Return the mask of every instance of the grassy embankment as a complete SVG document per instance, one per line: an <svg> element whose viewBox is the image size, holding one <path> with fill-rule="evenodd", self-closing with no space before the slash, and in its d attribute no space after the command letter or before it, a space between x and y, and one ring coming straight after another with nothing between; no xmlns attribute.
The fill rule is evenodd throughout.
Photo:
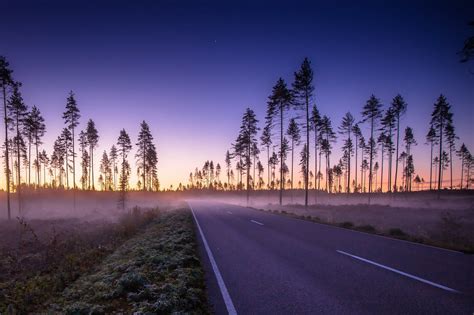
<svg viewBox="0 0 474 315"><path fill-rule="evenodd" d="M181 208L167 211L151 210L145 211L136 210L122 217L118 223L97 227L90 231L72 235L66 238L58 236L48 242L40 241L40 237L32 236L27 243L21 242L21 246L28 249L25 253L20 253L18 249L10 248L8 256L2 255L2 270L5 274L0 280L0 313L14 313L47 312L73 314L97 314L145 312L159 313L188 312L208 313L203 272L199 259L193 221L189 209ZM22 223L23 234L35 234L34 229L26 223Z"/></svg>

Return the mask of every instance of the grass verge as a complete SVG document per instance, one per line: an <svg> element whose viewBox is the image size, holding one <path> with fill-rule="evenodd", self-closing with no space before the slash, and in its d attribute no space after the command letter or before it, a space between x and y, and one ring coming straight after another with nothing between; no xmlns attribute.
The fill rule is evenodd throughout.
<svg viewBox="0 0 474 315"><path fill-rule="evenodd" d="M115 313L160 314L183 313L205 314L209 312L206 299L204 273L199 258L193 220L189 209L184 208L161 213L144 231L127 241L103 261L96 271L80 278L64 290L62 294L49 309L51 312L71 314L104 314Z"/></svg>
<svg viewBox="0 0 474 315"><path fill-rule="evenodd" d="M316 216L300 215L284 210L269 210L250 207L249 208L259 211L268 212L275 214L322 224L329 225L352 230L393 238L399 239L411 242L423 244L457 251L469 254L474 254L474 245L467 242L461 237L457 235L456 230L459 224L456 220L449 215L443 216L441 224L441 233L434 234L431 238L421 237L410 235L399 228L391 228L385 232L377 229L371 225L354 225L351 221L346 221L338 223L334 223L323 220Z"/></svg>

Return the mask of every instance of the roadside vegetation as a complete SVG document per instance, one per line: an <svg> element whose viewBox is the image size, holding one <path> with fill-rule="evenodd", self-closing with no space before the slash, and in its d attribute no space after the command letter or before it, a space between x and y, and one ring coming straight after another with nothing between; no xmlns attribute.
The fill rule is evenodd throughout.
<svg viewBox="0 0 474 315"><path fill-rule="evenodd" d="M309 221L322 224L332 225L342 228L404 240L468 253L474 253L474 236L472 231L473 219L454 215L449 212L442 212L437 220L432 227L418 227L416 231L410 233L399 227L386 227L390 220L385 220L384 224L380 224L375 217L372 218L373 224L361 223L356 223L348 220L338 221L326 216L322 216L323 212L313 211L313 215L308 215L311 210L305 211L305 214L297 210L297 206L291 206L278 209L273 207L259 208L257 210ZM377 208L376 211L383 212L383 210L395 212L401 209L393 208L386 206L373 206L363 205L364 210L375 210L369 208ZM330 211L342 211L347 210L348 206L330 206ZM407 222L411 219L407 217ZM351 207L357 207L357 205Z"/></svg>
<svg viewBox="0 0 474 315"><path fill-rule="evenodd" d="M34 312L77 314L104 314L114 312L131 313L135 312L168 313L196 312L207 313L204 277L198 256L192 216L189 209L167 210L135 208L114 222L88 222L72 219L18 221L14 232L12 225L6 225L1 234L7 242L2 242L0 261L0 313L24 314Z"/></svg>

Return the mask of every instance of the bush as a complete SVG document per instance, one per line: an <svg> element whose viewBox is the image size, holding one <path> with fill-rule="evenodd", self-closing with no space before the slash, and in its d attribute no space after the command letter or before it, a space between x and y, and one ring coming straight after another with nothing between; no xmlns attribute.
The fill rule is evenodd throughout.
<svg viewBox="0 0 474 315"><path fill-rule="evenodd" d="M346 221L339 224L339 226L343 228L350 229L354 227L354 224L352 222Z"/></svg>
<svg viewBox="0 0 474 315"><path fill-rule="evenodd" d="M389 235L394 237L403 238L407 238L408 236L404 231L399 228L393 228L389 230Z"/></svg>
<svg viewBox="0 0 474 315"><path fill-rule="evenodd" d="M362 226L357 226L356 229L363 232L374 233L376 232L376 230L374 226L370 225L360 225Z"/></svg>

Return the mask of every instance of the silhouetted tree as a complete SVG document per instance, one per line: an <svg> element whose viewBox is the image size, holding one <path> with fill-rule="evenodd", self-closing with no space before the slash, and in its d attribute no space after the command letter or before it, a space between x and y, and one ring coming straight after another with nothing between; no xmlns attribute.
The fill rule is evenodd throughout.
<svg viewBox="0 0 474 315"><path fill-rule="evenodd" d="M63 114L63 118L65 122L66 126L71 132L71 136L72 158L72 166L73 184L73 188L76 189L76 185L75 174L76 174L75 167L75 129L79 124L79 120L81 116L78 108L77 103L74 97L74 94L71 90L67 99L66 108L65 112Z"/></svg>
<svg viewBox="0 0 474 315"><path fill-rule="evenodd" d="M68 181L69 175L69 153L72 153L71 147L72 145L72 135L69 129L64 127L60 136L60 140L64 149L63 153L64 153L65 158L64 159L65 166L66 184L66 188L69 189L69 179Z"/></svg>
<svg viewBox="0 0 474 315"><path fill-rule="evenodd" d="M450 189L453 189L453 162L452 153L455 152L456 143L456 139L459 139L456 135L454 126L452 120L452 114L451 116L451 121L446 125L445 130L446 136L446 140L449 150L450 170Z"/></svg>
<svg viewBox="0 0 474 315"><path fill-rule="evenodd" d="M307 181L307 179L305 179L305 175L306 177L308 173L307 170L308 164L308 160L306 155L308 151L306 147L307 146L306 143L305 143L300 154L300 161L299 165L301 166L301 173L303 177L303 179Z"/></svg>
<svg viewBox="0 0 474 315"><path fill-rule="evenodd" d="M10 180L11 176L9 162L10 164L9 153L10 153L9 146L8 128L9 120L7 109L8 104L7 100L10 88L13 87L14 83L12 76L13 71L9 68L9 64L4 56L0 56L0 87L2 91L3 98L4 118L5 142L4 141L5 153L5 171L6 181L7 203L7 211L8 221L11 217L10 190L11 186Z"/></svg>
<svg viewBox="0 0 474 315"><path fill-rule="evenodd" d="M308 58L305 58L299 70L295 74L295 79L292 86L293 88L294 101L297 108L303 109L305 113L304 115L305 121L303 125L303 129L306 133L306 156L307 160L306 165L306 175L304 176L305 182L305 205L307 208L308 202L308 197L309 161L310 153L309 155L309 151L310 113L310 109L309 105L314 91L313 80L313 72L311 68L311 64Z"/></svg>
<svg viewBox="0 0 474 315"><path fill-rule="evenodd" d="M432 124L426 136L426 143L430 145L430 190L432 190L432 180L433 162L433 151L434 147L437 143L437 138L436 131L433 126Z"/></svg>
<svg viewBox="0 0 474 315"><path fill-rule="evenodd" d="M441 176L443 164L442 154L443 152L443 137L446 133L446 126L452 123L452 115L450 111L451 106L447 101L444 95L440 95L434 105L434 109L431 116L431 120L430 125L436 130L437 142L439 145L439 154L440 160L438 172L438 190L441 190L442 186L442 176Z"/></svg>
<svg viewBox="0 0 474 315"><path fill-rule="evenodd" d="M341 193L342 189L341 180L341 178L343 174L343 163L341 158L338 163L339 164L334 165L333 170L333 177L334 175L337 179L337 187L335 187L334 191L337 192Z"/></svg>
<svg viewBox="0 0 474 315"><path fill-rule="evenodd" d="M395 96L396 97L392 100L391 109L391 111L392 109L395 120L396 128L397 132L396 139L396 159L400 158L399 157L399 149L400 127L400 120L402 116L406 113L407 108L407 104L404 100L402 96L399 94ZM397 189L398 167L398 160L396 161L395 170L394 185L395 189Z"/></svg>
<svg viewBox="0 0 474 315"><path fill-rule="evenodd" d="M32 135L31 136L32 143L35 147L36 157L36 161L39 161L40 155L39 151L39 147L42 143L42 138L45 134L46 130L46 126L44 122L44 118L42 117L41 113L37 107L33 106L32 110L28 115L26 119L26 125L27 133ZM40 169L41 168L37 167L37 184L39 187L40 175Z"/></svg>
<svg viewBox="0 0 474 315"><path fill-rule="evenodd" d="M411 171L413 167L413 158L411 153L411 149L412 145L416 145L417 143L414 136L413 131L411 127L407 127L406 126L404 139L406 152L407 154L407 159L410 160L411 158L411 164L412 164L409 168L407 162L407 166L405 176L406 181L405 185L406 189L405 190L409 191L411 187L411 174L412 176L414 169L412 172L408 172Z"/></svg>
<svg viewBox="0 0 474 315"><path fill-rule="evenodd" d="M336 139L336 135L332 127L332 122L328 116L324 115L321 119L320 126L320 131L319 131L321 138L321 151L325 154L326 162L326 188L330 193L330 189L328 172L330 168L330 155L332 151L332 145Z"/></svg>
<svg viewBox="0 0 474 315"><path fill-rule="evenodd" d="M464 143L463 142L460 148L456 153L459 158L460 158L461 162L461 174L460 185L460 189L463 189L464 169L465 165L466 165L471 154Z"/></svg>
<svg viewBox="0 0 474 315"><path fill-rule="evenodd" d="M363 138L362 133L358 124L356 124L353 126L353 130L352 130L355 137L355 187L354 191L357 191L358 189L358 169L357 171L358 165L358 149L360 141Z"/></svg>
<svg viewBox="0 0 474 315"><path fill-rule="evenodd" d="M239 133L234 147L236 151L236 155L240 155L243 159L243 165L246 169L247 181L246 185L247 193L247 203L249 202L250 190L250 168L252 164L252 147L257 144L256 136L259 129L257 126L258 121L256 118L254 111L249 108L247 108L243 116Z"/></svg>
<svg viewBox="0 0 474 315"><path fill-rule="evenodd" d="M86 132L87 142L89 146L90 158L90 167L91 177L90 177L92 184L92 190L95 190L94 179L94 158L93 160L94 153L94 149L97 147L99 138L98 132L92 119L89 119L88 124L87 122Z"/></svg>
<svg viewBox="0 0 474 315"><path fill-rule="evenodd" d="M59 187L63 188L63 177L65 169L64 168L66 150L63 139L62 138L60 134L54 143L54 145L53 154L51 158L51 164L52 162L54 169L55 167L55 172L54 176ZM56 174L56 169L59 173L60 174ZM52 186L56 187L56 184Z"/></svg>
<svg viewBox="0 0 474 315"><path fill-rule="evenodd" d="M79 135L79 143L81 155L81 164L82 170L81 183L82 189L89 189L89 165L90 159L89 155L87 151L88 144L87 139L87 135L85 131L81 131Z"/></svg>
<svg viewBox="0 0 474 315"><path fill-rule="evenodd" d="M289 170L286 164L286 161L290 148L288 139L285 136L283 139L283 142L279 150L278 154L283 161L283 177L281 181L282 181L283 185L286 183L286 175L289 171Z"/></svg>
<svg viewBox="0 0 474 315"><path fill-rule="evenodd" d="M291 188L293 191L294 174L293 170L294 160L294 151L295 145L299 145L300 140L301 138L300 134L300 130L297 124L295 118L291 119L288 127L287 134L289 136L291 143L291 150L292 154L291 159Z"/></svg>
<svg viewBox="0 0 474 315"><path fill-rule="evenodd" d="M219 163L217 163L216 168L216 180L219 186L221 185L220 177L221 171L221 167Z"/></svg>
<svg viewBox="0 0 474 315"><path fill-rule="evenodd" d="M444 170L446 170L449 166L450 161L449 160L449 156L447 152L443 150L441 156L439 165L441 166L441 172L439 176L438 181L441 181L442 183L444 176Z"/></svg>
<svg viewBox="0 0 474 315"><path fill-rule="evenodd" d="M231 163L231 156L229 151L227 149L225 160L226 166L227 184L230 187Z"/></svg>
<svg viewBox="0 0 474 315"><path fill-rule="evenodd" d="M150 151L153 147L153 137L149 128L148 124L144 120L140 126L140 131L138 137L138 142L135 144L138 148L136 155L138 167L138 172L142 174L143 183L142 187L145 192L147 189L147 171L151 170L152 166L149 160L150 155Z"/></svg>
<svg viewBox="0 0 474 315"><path fill-rule="evenodd" d="M318 154L319 138L319 132L321 117L316 105L314 105L312 110L311 119L311 126L314 131L315 141L314 145L315 153L315 161L314 159L315 167L315 174L319 173L318 172L318 162L317 158ZM316 177L315 178L314 188L316 189L316 181L320 179ZM315 193L315 198L316 198L316 194Z"/></svg>
<svg viewBox="0 0 474 315"><path fill-rule="evenodd" d="M128 154L132 148L131 141L129 136L125 129L122 129L118 138L117 144L119 155L122 158L121 173L119 181L120 190L119 207L125 210L126 196L126 191L128 187L128 183L130 172L130 166L128 163L127 158Z"/></svg>
<svg viewBox="0 0 474 315"><path fill-rule="evenodd" d="M273 152L271 157L270 157L271 175L271 188L274 189L276 180L275 177L276 165L278 165L279 161L277 154L274 152Z"/></svg>
<svg viewBox="0 0 474 315"><path fill-rule="evenodd" d="M264 170L264 168L260 161L257 162L258 179L259 177L258 184L258 188L261 189L262 189L264 183L263 182L263 177L262 177Z"/></svg>
<svg viewBox="0 0 474 315"><path fill-rule="evenodd" d="M289 109L292 102L292 95L290 91L287 87L283 79L280 78L277 82L275 86L273 87L272 94L269 96L268 103L269 110L267 112L271 115L272 119L279 116L280 134L280 149L283 145L284 138L283 134L284 130L284 113ZM282 156L280 156L280 191L279 200L280 206L282 203L283 191L284 187L283 176L283 162ZM284 151L280 150L281 155Z"/></svg>
<svg viewBox="0 0 474 315"><path fill-rule="evenodd" d="M387 191L392 193L392 173L393 157L394 147L393 136L393 132L396 127L396 121L397 115L396 117L394 106L391 106L386 110L381 122L382 127L381 130L384 135L382 141L383 139L383 145L382 149L388 153L388 180L387 187L388 187ZM383 171L383 163L382 165L382 173ZM398 99L396 103L400 102ZM398 151L397 154L398 157Z"/></svg>
<svg viewBox="0 0 474 315"><path fill-rule="evenodd" d="M22 136L23 132L24 124L24 120L28 112L28 108L24 102L21 94L19 90L21 83L15 82L13 85L13 91L9 101L7 105L7 114L9 118L10 129L16 133L16 136L13 138L17 154L17 185L18 205L20 216L21 214L21 158L21 148L24 144Z"/></svg>
<svg viewBox="0 0 474 315"><path fill-rule="evenodd" d="M43 167L43 187L46 187L46 182L47 184L46 177L46 168L48 165L50 161L47 154L45 150L43 149L41 153L40 152L39 160L41 164ZM41 182L40 185L41 187Z"/></svg>
<svg viewBox="0 0 474 315"><path fill-rule="evenodd" d="M365 161L368 167L368 165L367 161L364 157L364 153L367 151L367 147L365 139L362 134L359 138L359 146L361 153L361 179L360 177L361 185L360 183L361 191L363 187L364 188L363 190L365 193L365 179L364 175L365 169L363 165Z"/></svg>
<svg viewBox="0 0 474 315"><path fill-rule="evenodd" d="M381 168L380 166L381 171L380 182L380 192L384 191L383 190L383 180L384 160L384 153L387 149L389 146L389 142L387 134L385 132L381 132L377 140L378 144L380 144L381 148L381 160L380 158L381 164ZM377 183L375 185L377 188ZM374 172L377 174L377 171Z"/></svg>
<svg viewBox="0 0 474 315"><path fill-rule="evenodd" d="M116 145L112 145L112 146L109 153L109 158L111 162L112 166L113 178L113 189L116 190L117 188L116 182L117 166L118 152L116 147L114 146Z"/></svg>
<svg viewBox="0 0 474 315"><path fill-rule="evenodd" d="M270 181L270 147L272 143L271 136L271 127L272 123L271 120L271 116L269 116L268 118L267 116L267 121L264 128L260 139L261 141L261 145L265 146L267 150L267 183L269 189ZM273 105L269 105L269 109L271 106Z"/></svg>
<svg viewBox="0 0 474 315"><path fill-rule="evenodd" d="M413 155L409 154L411 155L407 155L406 165L405 170L405 176L407 180L406 187L406 191L411 191L411 179L414 172L415 171L414 166L413 159Z"/></svg>
<svg viewBox="0 0 474 315"><path fill-rule="evenodd" d="M346 158L346 164L345 168L347 169L347 181L346 192L349 193L350 191L351 166L351 159L350 159L354 152L353 144L352 142L351 135L354 125L354 119L351 113L347 112L343 118L340 126L339 127L339 133L346 136L342 149L343 149L343 154Z"/></svg>
<svg viewBox="0 0 474 315"><path fill-rule="evenodd" d="M382 114L381 108L382 106L379 100L373 94L364 107L362 112L363 122L369 121L370 125L369 151L369 193L372 192L372 178L373 176L372 171L373 161L375 153L375 141L374 134L377 123L380 118L381 118Z"/></svg>
<svg viewBox="0 0 474 315"><path fill-rule="evenodd" d="M103 189L108 190L112 189L111 188L112 182L112 166L106 151L104 151L102 157L100 164L100 170L103 180Z"/></svg>
<svg viewBox="0 0 474 315"><path fill-rule="evenodd" d="M377 176L379 168L379 166L378 162L375 162L374 166L375 182L375 187L377 187ZM380 189L382 189L381 187Z"/></svg>

